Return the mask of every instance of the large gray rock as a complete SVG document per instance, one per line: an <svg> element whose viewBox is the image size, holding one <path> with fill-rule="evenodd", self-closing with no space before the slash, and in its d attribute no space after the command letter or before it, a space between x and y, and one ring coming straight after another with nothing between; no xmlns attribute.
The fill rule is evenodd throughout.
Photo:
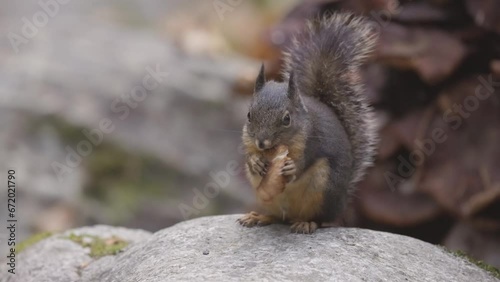
<svg viewBox="0 0 500 282"><path fill-rule="evenodd" d="M31 247L19 256L19 273L15 276L5 276L5 269L2 265L2 281L122 281L228 281L239 280L250 281L273 280L314 281L491 281L498 281L481 269L470 263L449 253L441 248L409 237L363 229L345 228L321 229L312 235L291 234L287 226L279 225L249 229L239 226L235 221L240 215L207 217L183 222L150 235L144 232L99 226L67 231L106 237L116 235L131 241L130 245L119 255L92 259L86 254L84 248L70 241L53 236Z"/></svg>

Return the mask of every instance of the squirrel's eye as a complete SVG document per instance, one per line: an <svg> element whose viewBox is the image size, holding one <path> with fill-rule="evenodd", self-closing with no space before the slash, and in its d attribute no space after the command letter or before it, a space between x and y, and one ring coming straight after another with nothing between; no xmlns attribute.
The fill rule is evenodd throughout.
<svg viewBox="0 0 500 282"><path fill-rule="evenodd" d="M291 122L290 114L288 113L287 112L284 116L282 121L284 126L286 127L290 126Z"/></svg>
<svg viewBox="0 0 500 282"><path fill-rule="evenodd" d="M250 121L251 116L249 111L248 113L247 116L248 121Z"/></svg>

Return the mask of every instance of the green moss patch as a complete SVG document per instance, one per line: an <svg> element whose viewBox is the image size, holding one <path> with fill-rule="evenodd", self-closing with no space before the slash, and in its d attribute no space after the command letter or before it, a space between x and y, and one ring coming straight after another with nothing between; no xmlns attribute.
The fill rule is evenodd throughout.
<svg viewBox="0 0 500 282"><path fill-rule="evenodd" d="M42 240L51 236L53 234L50 232L43 232L41 233L35 234L23 241L18 244L17 245L16 250L16 254L18 254L23 251L27 248L37 243Z"/></svg>
<svg viewBox="0 0 500 282"><path fill-rule="evenodd" d="M497 268L488 264L483 261L477 260L471 257L467 254L464 252L460 250L456 251L451 251L451 253L458 257L466 259L472 263L485 270L489 272L495 277L500 279L500 269Z"/></svg>
<svg viewBox="0 0 500 282"><path fill-rule="evenodd" d="M115 255L122 251L129 243L121 238L114 236L104 239L96 236L88 235L79 235L71 234L66 238L86 248L90 248L90 256L94 258L99 258L105 256L111 255Z"/></svg>

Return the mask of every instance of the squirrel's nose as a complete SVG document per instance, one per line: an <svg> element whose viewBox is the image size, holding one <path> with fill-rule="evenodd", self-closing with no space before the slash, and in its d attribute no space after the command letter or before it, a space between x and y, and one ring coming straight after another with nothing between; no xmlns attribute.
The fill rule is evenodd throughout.
<svg viewBox="0 0 500 282"><path fill-rule="evenodd" d="M262 150L270 148L271 144L271 141L267 139L263 140L257 140L255 141L258 148L258 149Z"/></svg>

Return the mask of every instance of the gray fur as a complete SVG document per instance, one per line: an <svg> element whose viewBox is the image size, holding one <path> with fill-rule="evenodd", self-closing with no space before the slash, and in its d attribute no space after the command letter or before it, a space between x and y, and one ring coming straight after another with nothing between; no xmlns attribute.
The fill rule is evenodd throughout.
<svg viewBox="0 0 500 282"><path fill-rule="evenodd" d="M330 17L324 17L308 22L308 29L298 34L293 41L293 45L286 54L286 65L284 77L288 77L290 72L294 72L300 93L307 96L316 97L334 110L348 134L352 148L354 160L353 176L351 182L351 191L355 184L363 178L367 167L372 165L375 153L375 145L377 140L372 111L366 100L361 80L360 67L371 51L375 42L374 36L369 25L364 19L348 14L335 14Z"/></svg>
<svg viewBox="0 0 500 282"><path fill-rule="evenodd" d="M254 94L254 98L249 110L250 118L246 125L247 134L250 138L262 140L269 139L273 146L280 144L291 145L287 143L297 134L300 134L306 131L309 126L308 118L305 115L305 109L299 95L295 95L289 96L287 84L270 81L263 86L262 90ZM291 118L291 125L287 127L282 126L282 119L287 110L290 114Z"/></svg>
<svg viewBox="0 0 500 282"><path fill-rule="evenodd" d="M352 170L353 160L351 150L351 145L348 136L341 123L334 113L329 107L316 99L305 95L303 99L305 106L308 110L308 116L311 126L307 136L306 148L304 154L305 167L306 169L318 159L327 157L330 168L330 173L328 183L325 192L322 213L315 221L320 222L329 222L335 220L339 214L343 211L347 202L350 183L352 176Z"/></svg>

